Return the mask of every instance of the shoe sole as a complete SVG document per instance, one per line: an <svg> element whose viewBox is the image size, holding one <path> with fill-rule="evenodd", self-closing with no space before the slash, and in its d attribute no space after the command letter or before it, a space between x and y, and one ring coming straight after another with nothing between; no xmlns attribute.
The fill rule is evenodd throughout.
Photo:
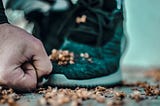
<svg viewBox="0 0 160 106"><path fill-rule="evenodd" d="M120 85L122 81L121 69L120 71L120 69L114 73L113 74L101 77L89 79L81 80L77 80L69 79L65 76L62 74L55 74L51 75L49 79L51 79L47 81L47 85L61 87L68 87L72 88L79 87L85 87L90 88L98 86L110 87L111 86Z"/></svg>

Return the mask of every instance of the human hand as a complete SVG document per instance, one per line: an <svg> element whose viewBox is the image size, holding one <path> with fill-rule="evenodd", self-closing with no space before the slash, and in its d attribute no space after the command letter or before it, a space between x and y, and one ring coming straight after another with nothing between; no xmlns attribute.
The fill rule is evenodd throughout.
<svg viewBox="0 0 160 106"><path fill-rule="evenodd" d="M25 91L29 91L35 89L38 82L37 83L37 79L38 79L44 75L48 75L51 71L52 69L52 65L46 53L42 43L39 40L32 36L28 33L21 29L12 25L6 23L4 24L0 24L0 85L5 85L3 86L11 87L18 90Z"/></svg>

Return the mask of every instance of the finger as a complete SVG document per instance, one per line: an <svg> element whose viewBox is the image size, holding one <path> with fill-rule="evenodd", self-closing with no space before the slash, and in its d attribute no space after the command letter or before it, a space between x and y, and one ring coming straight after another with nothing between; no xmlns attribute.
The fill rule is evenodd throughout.
<svg viewBox="0 0 160 106"><path fill-rule="evenodd" d="M19 90L20 91L24 91L22 90L26 91L30 91L36 88L37 84L37 78L36 71L33 66L33 65L29 63L25 63L21 66L23 67L20 67L15 70L14 69L15 73L13 73L13 75L11 79L12 79L12 83L11 81L10 84L7 85L9 85L15 89Z"/></svg>
<svg viewBox="0 0 160 106"><path fill-rule="evenodd" d="M33 60L33 64L37 72L38 76L38 78L43 77L41 76L48 75L52 70L52 65L46 52L44 48L42 43L39 43L35 46L37 46L35 52L34 53Z"/></svg>

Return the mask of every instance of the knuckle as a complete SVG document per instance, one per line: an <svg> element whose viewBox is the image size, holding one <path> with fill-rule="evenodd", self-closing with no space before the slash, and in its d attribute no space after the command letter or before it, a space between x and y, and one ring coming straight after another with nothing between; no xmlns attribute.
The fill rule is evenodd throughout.
<svg viewBox="0 0 160 106"><path fill-rule="evenodd" d="M45 69L46 70L45 73L47 75L51 73L52 71L53 66L52 65L50 61L49 63Z"/></svg>
<svg viewBox="0 0 160 106"><path fill-rule="evenodd" d="M44 47L43 46L42 42L38 39L35 38L34 43L34 45L35 49L40 50Z"/></svg>
<svg viewBox="0 0 160 106"><path fill-rule="evenodd" d="M48 62L47 60L45 65L41 70L40 68L41 73L42 73L40 77L44 75L49 75L52 71L53 66L52 65L50 61Z"/></svg>
<svg viewBox="0 0 160 106"><path fill-rule="evenodd" d="M48 73L49 75L52 71L53 67L51 63L51 61L48 67Z"/></svg>

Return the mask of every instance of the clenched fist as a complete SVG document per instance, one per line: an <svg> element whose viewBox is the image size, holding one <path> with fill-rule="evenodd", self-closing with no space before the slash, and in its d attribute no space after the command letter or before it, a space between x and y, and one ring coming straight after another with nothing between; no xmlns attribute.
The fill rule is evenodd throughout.
<svg viewBox="0 0 160 106"><path fill-rule="evenodd" d="M36 88L37 83L37 79L38 79L44 75L48 75L50 73L52 69L52 65L46 53L42 43L37 39L32 36L23 30L19 28L6 23L4 24L0 24L0 85L11 87L18 90L29 91Z"/></svg>

